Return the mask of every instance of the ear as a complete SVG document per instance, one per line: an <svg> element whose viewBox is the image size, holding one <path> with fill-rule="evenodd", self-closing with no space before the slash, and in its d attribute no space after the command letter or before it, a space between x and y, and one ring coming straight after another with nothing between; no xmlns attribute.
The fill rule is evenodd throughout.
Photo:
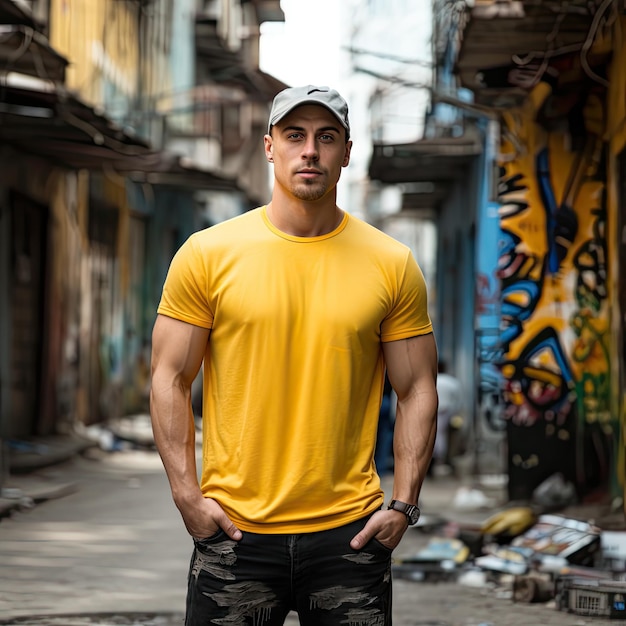
<svg viewBox="0 0 626 626"><path fill-rule="evenodd" d="M264 137L264 144L265 154L268 162L273 162L273 141L271 135L267 134Z"/></svg>
<svg viewBox="0 0 626 626"><path fill-rule="evenodd" d="M342 167L346 167L349 164L350 160L351 149L353 144L352 140L350 140L346 143L345 150L344 158L343 160Z"/></svg>

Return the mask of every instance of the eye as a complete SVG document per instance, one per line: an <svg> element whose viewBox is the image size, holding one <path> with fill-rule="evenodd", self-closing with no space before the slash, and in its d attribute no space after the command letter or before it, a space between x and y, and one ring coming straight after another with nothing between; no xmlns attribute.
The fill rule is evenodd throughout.
<svg viewBox="0 0 626 626"><path fill-rule="evenodd" d="M287 139L291 140L294 139L301 139L302 137L303 136L301 132L294 132L296 131L292 132L287 135Z"/></svg>
<svg viewBox="0 0 626 626"><path fill-rule="evenodd" d="M319 136L320 140L326 142L331 142L335 140L334 135L327 133L325 133Z"/></svg>

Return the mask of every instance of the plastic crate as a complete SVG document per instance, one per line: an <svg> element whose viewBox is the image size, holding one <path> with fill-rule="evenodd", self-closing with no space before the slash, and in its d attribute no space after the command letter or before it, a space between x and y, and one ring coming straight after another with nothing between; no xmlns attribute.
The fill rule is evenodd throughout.
<svg viewBox="0 0 626 626"><path fill-rule="evenodd" d="M626 620L626 582L622 581L586 579L564 577L557 580L556 585L557 609L583 616L590 616L621 620Z"/></svg>

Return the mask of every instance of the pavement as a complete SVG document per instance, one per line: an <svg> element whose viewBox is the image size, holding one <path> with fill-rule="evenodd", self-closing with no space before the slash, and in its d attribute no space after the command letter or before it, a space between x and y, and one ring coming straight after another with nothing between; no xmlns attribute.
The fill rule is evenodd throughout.
<svg viewBox="0 0 626 626"><path fill-rule="evenodd" d="M16 440L4 441L4 449L7 459L5 464L8 471L8 476L0 476L0 518L10 515L13 511L31 507L41 502L66 495L76 490L76 482L70 478L61 481L58 473L45 470L63 464L78 456L84 455L96 450L112 452L134 449L155 449L149 414L138 414L112 420L106 424L87 427L80 427L74 432L66 434L32 438L26 441Z"/></svg>
<svg viewBox="0 0 626 626"><path fill-rule="evenodd" d="M507 501L506 482L503 476L475 476L461 464L456 475L438 475L425 479L420 501L422 517L418 526L409 529L394 554L394 625L399 626L533 626L544 624L557 626L608 625L612 620L558 610L553 598L540 602L514 602L515 576L494 575L479 568L464 565L463 576L437 568L438 576L424 575L423 568L415 565L415 558L429 546L434 538L449 535L450 529L462 527L480 527L488 518L512 507L513 503ZM110 458L116 458L115 464L124 464L124 452L129 451L127 458L132 461L134 451L143 450L155 455L148 415L128 417L110 424L66 436L40 439L12 447L9 459L9 474L2 487L0 502L0 538L3 518L20 519L20 513L49 500L56 500L75 494L80 487L74 459L102 459L105 466ZM624 530L624 513L609 504L572 504L558 511L559 515L596 524L604 529ZM391 476L384 476L382 483L387 496L391 489ZM297 624L297 616L290 615L286 624Z"/></svg>

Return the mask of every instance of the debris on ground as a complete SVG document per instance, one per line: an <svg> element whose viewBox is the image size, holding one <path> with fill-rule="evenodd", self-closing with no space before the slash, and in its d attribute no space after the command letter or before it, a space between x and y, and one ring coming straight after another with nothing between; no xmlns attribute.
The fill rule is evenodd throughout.
<svg viewBox="0 0 626 626"><path fill-rule="evenodd" d="M431 526L435 533L426 546L415 554L400 560L394 559L393 571L395 576L417 582L454 582L467 586L491 590L495 593L508 595L515 603L552 603L555 608L582 616L599 616L612 619L626 619L626 531L609 529L604 530L592 520L586 521L550 512L560 503L571 502L570 493L562 478L557 476L541 485L532 503L527 506L512 506L492 514L480 524L464 525L458 522L449 522ZM463 505L480 507L485 499L476 495L477 490L466 490L460 495Z"/></svg>

